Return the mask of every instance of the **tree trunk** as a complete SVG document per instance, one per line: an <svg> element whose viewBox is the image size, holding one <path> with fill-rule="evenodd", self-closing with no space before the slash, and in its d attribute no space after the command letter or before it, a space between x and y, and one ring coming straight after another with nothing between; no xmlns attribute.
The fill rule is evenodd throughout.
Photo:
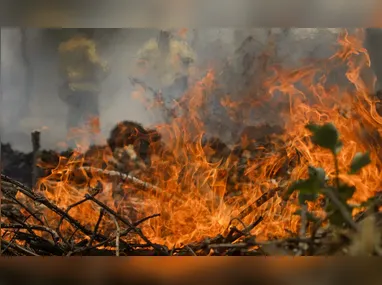
<svg viewBox="0 0 382 285"><path fill-rule="evenodd" d="M22 28L21 30L20 28L21 38L21 55L24 67L25 83L25 101L22 105L19 116L20 118L25 117L30 113L30 104L32 99L33 79L33 69L28 52L28 40L26 31L27 30Z"/></svg>

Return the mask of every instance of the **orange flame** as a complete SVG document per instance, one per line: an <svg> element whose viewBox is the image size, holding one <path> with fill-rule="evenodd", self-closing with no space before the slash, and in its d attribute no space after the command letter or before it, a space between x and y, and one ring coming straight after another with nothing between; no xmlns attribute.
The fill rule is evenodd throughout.
<svg viewBox="0 0 382 285"><path fill-rule="evenodd" d="M342 174L340 178L358 188L351 202L358 203L373 195L381 186L382 177L380 148L365 140L361 130L375 130L382 135L382 119L376 111L374 101L369 97L367 88L360 74L362 70L370 67L370 60L366 50L362 45L361 33L354 35L345 34L339 39L339 49L322 67L308 66L295 70L285 70L278 65L273 68L273 76L264 81L266 96L270 101L277 91L284 96L280 100L289 102L289 109L283 115L286 121L285 132L279 139L272 142L272 147L261 149L262 156L248 163L245 172L246 181L230 185L227 175L237 164L233 156L225 161L210 161L206 149L202 142L205 126L202 119L208 114L207 100L217 87L215 71L211 70L186 92L178 103L178 108L183 106L181 114L170 123L157 126L166 139L167 151L153 153L160 159L153 159L150 169L138 173L140 178L162 189L161 193L149 190L139 190L127 183L121 185L97 173L90 173L81 168L86 161L83 154L76 152L68 159L62 157L49 176L40 180L38 186L48 199L63 209L82 199L89 188L101 183L103 189L97 198L115 211L123 204L134 207L140 218L157 213L161 214L160 218L152 219L141 225L143 231L154 243L163 243L170 246L198 241L224 232L233 218L264 193L278 187L286 188L290 182L307 175L307 165L319 166L324 168L330 178L335 171L331 154L314 146L308 138L310 134L304 127L308 122L321 123L332 122L340 132L344 146L339 156L339 167L344 174L356 152L370 150L372 163L363 169L359 175ZM265 219L251 232L260 238L282 237L298 230L299 218L293 214L298 207L294 199L284 203L277 192L274 197L247 216L242 222L249 223L261 215ZM325 71L328 62L332 65L347 63L346 77L355 88L349 91L337 86L327 86ZM71 215L89 227L97 223L99 207L88 201L70 211ZM288 181L277 176L286 163L293 161L298 155L301 161L293 166ZM240 103L226 98L220 102L235 117ZM100 161L108 165L106 169L111 169L111 150L102 150ZM103 232L107 233L114 227L113 222L107 220L100 225ZM76 231L63 222L61 231L71 233ZM58 223L58 217L46 214L50 223ZM121 201L115 202L116 187L122 194ZM251 103L254 107L263 101L256 98ZM227 195L240 190L238 195ZM244 137L241 143L249 145ZM316 209L316 205L310 205L311 209Z"/></svg>

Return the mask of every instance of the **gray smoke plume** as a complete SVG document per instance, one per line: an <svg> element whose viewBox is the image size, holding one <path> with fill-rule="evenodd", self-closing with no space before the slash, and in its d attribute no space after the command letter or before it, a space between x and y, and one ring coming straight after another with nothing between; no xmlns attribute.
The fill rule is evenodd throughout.
<svg viewBox="0 0 382 285"><path fill-rule="evenodd" d="M14 148L26 151L31 149L30 134L31 130L45 128L41 136L43 148L56 148L58 143L65 140L66 130L65 126L67 111L67 107L57 96L57 41L48 41L46 35L46 30L40 29L28 29L24 31L17 28L2 28L1 33L1 86L2 90L1 113L1 136L2 142L10 142ZM123 29L106 32L99 29L97 40L100 47L101 55L109 62L111 74L104 83L101 101L101 123L102 133L105 138L111 128L120 120L134 120L146 126L160 122L160 118L151 117L140 102L130 96L134 88L128 79L132 72L136 59L137 50L148 40L158 35L159 30L141 29ZM277 50L287 67L298 67L302 58L323 58L332 55L336 38L340 29L270 29L278 36ZM252 35L259 43L259 52L269 36L269 29L244 29L240 30L228 28L224 29L201 29L189 31L187 39L195 50L198 57L197 65L202 68L207 68L210 61L223 61L228 57L232 57L233 53L247 36Z"/></svg>
<svg viewBox="0 0 382 285"><path fill-rule="evenodd" d="M26 29L26 44L27 56L30 61L29 66L31 70L28 74L22 50L22 35L19 29L13 28L11 29L2 29L1 48L1 70L2 92L3 96L1 104L2 128L2 141L11 143L17 149L30 150L30 132L35 129L43 129L42 138L42 147L55 148L58 142L65 140L67 107L58 97L57 92L58 81L57 66L57 43L48 43L43 30ZM121 30L107 40L107 46L102 49L102 55L110 64L112 73L108 79L104 82L101 100L101 111L103 136L107 136L109 131L118 121L126 119L139 121L144 124L150 123L143 107L138 101L131 98L132 87L128 79L129 73L135 60L136 51L146 40L155 35L155 31L143 30L138 33L133 30ZM33 76L30 83L27 79L28 75ZM102 37L99 42L102 46Z"/></svg>

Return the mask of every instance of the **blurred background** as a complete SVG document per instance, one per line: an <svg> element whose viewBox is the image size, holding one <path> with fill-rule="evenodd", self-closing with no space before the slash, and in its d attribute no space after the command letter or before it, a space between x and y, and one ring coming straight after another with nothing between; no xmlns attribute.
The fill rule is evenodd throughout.
<svg viewBox="0 0 382 285"><path fill-rule="evenodd" d="M146 257L142 258L135 257L117 260L110 258L105 263L105 258L71 258L70 263L61 258L52 258L47 262L42 260L31 262L25 258L7 259L7 263L3 262L0 266L2 274L0 278L0 283L5 285L12 284L22 284L26 282L33 284L65 284L69 282L81 280L81 284L127 284L188 284L199 284L205 282L211 284L230 284L234 282L242 284L253 284L254 282L264 284L296 285L315 284L332 285L341 283L351 285L364 281L371 285L380 284L381 276L376 263L369 259L361 264L359 260L355 261L333 258L329 259L323 258L256 258L246 257L215 258L203 257L195 258L175 257L171 259ZM24 274L19 274L21 269Z"/></svg>
<svg viewBox="0 0 382 285"><path fill-rule="evenodd" d="M1 113L2 120L1 137L2 142L12 144L13 148L24 151L31 151L30 132L36 129L42 130L41 142L43 148L58 148L59 143L65 140L66 130L67 105L62 102L58 95L59 76L58 71L58 45L76 29L67 29L1 28L1 84L2 90ZM276 38L276 52L284 67L297 67L303 64L301 60L306 58L323 59L333 54L338 34L344 29L298 28L294 29L266 28L261 29L205 28L196 29L172 29L172 34L178 35L180 32L197 56L196 66L200 69L200 78L211 66L219 71L227 60L233 61L236 73L240 74L242 67L242 60L238 59L237 50L249 36L254 38L253 42L246 53L259 54L265 50L270 36ZM121 120L134 120L146 126L154 125L162 122L162 118L148 113L142 103L132 96L133 90L129 77L134 75L138 51L147 41L158 36L160 29L128 28L124 29L93 29L98 54L107 61L111 72L102 84L102 93L100 97L100 117L102 134L105 138L113 126ZM241 84L237 81L231 84Z"/></svg>

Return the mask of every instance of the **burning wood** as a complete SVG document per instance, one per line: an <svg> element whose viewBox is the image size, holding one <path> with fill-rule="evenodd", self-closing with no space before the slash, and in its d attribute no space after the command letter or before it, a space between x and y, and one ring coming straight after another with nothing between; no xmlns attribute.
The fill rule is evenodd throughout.
<svg viewBox="0 0 382 285"><path fill-rule="evenodd" d="M10 255L139 255L202 255L206 254L221 255L252 255L275 254L275 247L286 253L288 248L300 246L304 243L310 252L314 252L318 249L327 246L329 251L335 247L342 248L341 244L350 244L342 240L336 244L333 240L328 243L324 240L331 230L326 230L319 235L313 233L311 240L304 238L305 234L299 238L265 243L256 241L255 236L251 233L264 219L263 215L258 216L248 226L243 222L247 217L255 215L265 203L279 195L285 190L281 187L271 189L249 204L236 216L232 217L227 229L216 237L181 245L170 250L167 246L158 244L150 240L138 226L155 218L160 219L160 214L154 214L133 222L129 216L125 216L113 208L104 197L96 198L105 192L106 181L103 176L107 177L112 180L116 179L123 184L128 184L139 189L150 192L155 196L162 196L177 203L182 204L181 196L173 196L158 187L127 174L116 171L77 165L77 170L83 170L91 176L96 176L103 183L83 191L82 198L68 206L63 210L48 199L46 194L39 192L34 193L31 188L5 175L1 174L1 183L3 196L1 209L2 217L1 227L4 233L2 240L2 253ZM99 213L95 223L77 219L69 213L85 203L93 203L93 208ZM323 192L340 207L341 213L348 222L347 209L342 206L340 201L330 193ZM228 148L212 139L212 146L223 151ZM353 255L355 244L363 241L354 241L350 250ZM349 221L353 228L358 229L354 221ZM49 183L45 182L45 187L53 187ZM238 225L243 225L243 229L239 229ZM232 225L236 221L240 222L236 225ZM50 224L55 220L55 225ZM56 216L53 221L52 215ZM93 228L89 227L92 223Z"/></svg>
<svg viewBox="0 0 382 285"><path fill-rule="evenodd" d="M215 72L206 73L205 78L189 89L181 105L188 108L160 130L163 138L155 130L148 130L138 123L127 121L121 122L112 130L106 146L93 146L85 153L74 150L61 154L39 150L38 164L45 172L35 185L29 185L20 177L14 178L1 174L2 200L1 214L2 253L9 255L259 255L366 255L380 255L380 200L376 194L380 191L382 175L379 143L382 123L375 101L370 98L360 75L360 64L368 62L359 58L365 55L356 38L346 35L337 54L332 57L334 64L348 62L348 79L356 88L351 91L328 87L321 79L316 80L317 70L310 67L289 71L278 67L274 68L275 75L269 80L259 81L261 94L247 109L256 114L234 131L234 146L216 137L205 140L205 122L213 112L206 103L216 90ZM241 106L248 104L252 93L245 93L243 102L220 100L221 107L227 111L227 117L236 120L232 125L237 126L243 115L238 112ZM285 117L282 126L272 126L261 121L255 125L256 118L269 116L270 100L277 100L277 120ZM23 160L8 147L5 167L9 166L11 157L18 161ZM263 101L267 108L257 108ZM18 173L14 167L11 172Z"/></svg>

